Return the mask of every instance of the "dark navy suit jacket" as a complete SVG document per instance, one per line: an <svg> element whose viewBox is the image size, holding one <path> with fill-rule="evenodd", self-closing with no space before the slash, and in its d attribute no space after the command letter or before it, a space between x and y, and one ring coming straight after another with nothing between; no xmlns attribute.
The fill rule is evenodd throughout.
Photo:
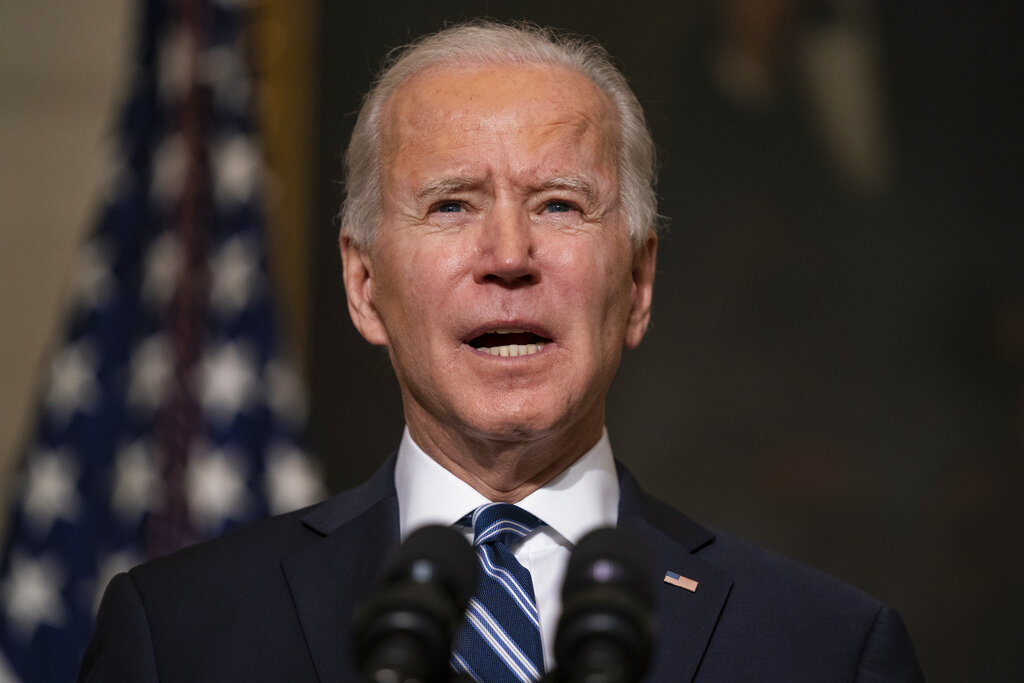
<svg viewBox="0 0 1024 683"><path fill-rule="evenodd" d="M92 641L83 660L79 681L192 683L237 681L282 683L356 681L351 653L349 625L354 608L372 588L382 560L399 542L393 456L369 481L308 510L281 516L143 565L113 579L104 596ZM723 534L713 534L668 506L644 494L628 472L620 467L620 525L636 532L652 550L658 636L654 658L646 680L668 683L695 681L916 681L922 678L906 628L895 611L850 585ZM694 593L662 581L668 570L699 582Z"/></svg>

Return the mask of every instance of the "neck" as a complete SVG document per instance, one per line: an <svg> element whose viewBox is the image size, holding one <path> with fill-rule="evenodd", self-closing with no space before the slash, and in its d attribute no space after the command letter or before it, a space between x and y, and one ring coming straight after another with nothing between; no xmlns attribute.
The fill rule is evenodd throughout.
<svg viewBox="0 0 1024 683"><path fill-rule="evenodd" d="M407 418L410 434L419 447L437 462L493 502L516 503L551 481L597 443L603 432L603 414L585 424L574 424L571 428L530 438L468 434L457 430L432 428Z"/></svg>

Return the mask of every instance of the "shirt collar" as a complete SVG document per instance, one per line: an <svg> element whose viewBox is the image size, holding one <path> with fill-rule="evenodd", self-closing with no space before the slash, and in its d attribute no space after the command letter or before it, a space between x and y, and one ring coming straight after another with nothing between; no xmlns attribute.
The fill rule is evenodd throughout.
<svg viewBox="0 0 1024 683"><path fill-rule="evenodd" d="M519 506L540 518L573 546L589 531L602 526L614 526L617 521L619 494L618 480L607 430L603 430L600 441L551 481L519 502ZM395 483L399 504L400 537L405 538L411 531L428 524L452 525L469 512L488 501L484 496L436 462L417 445L406 428L399 448L395 472Z"/></svg>

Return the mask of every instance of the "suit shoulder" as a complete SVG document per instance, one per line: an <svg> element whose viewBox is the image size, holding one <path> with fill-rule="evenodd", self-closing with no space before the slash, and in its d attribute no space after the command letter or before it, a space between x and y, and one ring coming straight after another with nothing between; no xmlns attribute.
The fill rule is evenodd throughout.
<svg viewBox="0 0 1024 683"><path fill-rule="evenodd" d="M189 546L163 557L145 563L131 570L136 579L167 573L178 573L193 567L209 570L222 566L227 569L237 565L249 565L268 562L277 563L283 557L320 536L305 526L301 519L318 506L308 508L264 519L230 531L218 537Z"/></svg>
<svg viewBox="0 0 1024 683"><path fill-rule="evenodd" d="M755 597L775 603L796 601L818 605L822 611L839 611L845 614L858 613L871 620L884 605L881 601L848 582L734 535L714 529L715 541L699 551L698 556L726 570L734 580L734 597Z"/></svg>
<svg viewBox="0 0 1024 683"><path fill-rule="evenodd" d="M922 681L911 638L899 614L881 600L838 578L731 535L717 531L715 540L697 555L727 571L734 581L722 613L718 637L712 642L705 668L715 680L745 680L784 661L786 666L778 669L778 680L834 680L839 673L862 680L895 681ZM746 660L731 648L742 642ZM760 658L753 653L769 653Z"/></svg>

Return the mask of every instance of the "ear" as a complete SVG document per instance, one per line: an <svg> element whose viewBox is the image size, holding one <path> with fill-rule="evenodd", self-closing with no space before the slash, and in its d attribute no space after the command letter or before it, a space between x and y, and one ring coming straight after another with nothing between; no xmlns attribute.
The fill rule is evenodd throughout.
<svg viewBox="0 0 1024 683"><path fill-rule="evenodd" d="M649 324L653 292L653 284L656 266L657 236L654 231L650 230L644 243L633 257L631 306L624 341L625 347L629 349L636 348L640 343Z"/></svg>
<svg viewBox="0 0 1024 683"><path fill-rule="evenodd" d="M374 287L372 262L368 249L359 249L343 228L339 239L348 309L353 323L364 339L375 345L386 345L388 340L386 330L374 303Z"/></svg>

